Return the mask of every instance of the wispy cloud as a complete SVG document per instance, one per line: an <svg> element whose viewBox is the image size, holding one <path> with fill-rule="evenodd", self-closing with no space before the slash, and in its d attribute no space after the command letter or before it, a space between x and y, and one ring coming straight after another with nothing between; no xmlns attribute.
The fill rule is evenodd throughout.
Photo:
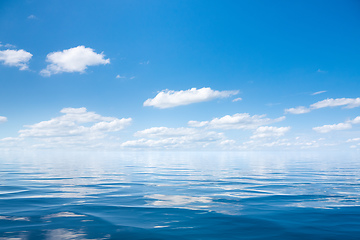
<svg viewBox="0 0 360 240"><path fill-rule="evenodd" d="M150 64L150 61L148 60L146 61L141 62L138 64L142 65L146 65Z"/></svg>
<svg viewBox="0 0 360 240"><path fill-rule="evenodd" d="M320 91L312 93L311 95L316 95L321 94L326 92L328 91L323 90L325 91Z"/></svg>
<svg viewBox="0 0 360 240"><path fill-rule="evenodd" d="M315 103L310 106L311 109L318 109L322 108L331 107L344 106L344 108L352 108L359 107L360 105L360 98L338 98L336 99L330 98L323 100Z"/></svg>
<svg viewBox="0 0 360 240"><path fill-rule="evenodd" d="M36 19L38 18L34 15L30 15L26 18L29 19Z"/></svg>
<svg viewBox="0 0 360 240"><path fill-rule="evenodd" d="M110 63L110 59L105 59L105 55L103 53L97 54L94 50L90 48L86 48L85 46L79 46L73 48L67 49L62 51L54 52L48 54L46 60L49 64L47 65L46 69L43 69L40 73L44 76L49 76L53 74L57 74L65 72L75 72L84 73L86 69L90 66L104 65Z"/></svg>
<svg viewBox="0 0 360 240"><path fill-rule="evenodd" d="M231 101L233 102L242 101L242 98L236 98Z"/></svg>
<svg viewBox="0 0 360 240"><path fill-rule="evenodd" d="M327 133L331 131L338 130L344 130L352 128L352 125L349 123L337 123L339 124L325 125L318 127L314 127L313 130L320 133Z"/></svg>
<svg viewBox="0 0 360 240"><path fill-rule="evenodd" d="M0 123L3 123L7 121L7 118L3 116L0 116Z"/></svg>
<svg viewBox="0 0 360 240"><path fill-rule="evenodd" d="M323 70L319 69L316 71L319 73L326 73L328 72Z"/></svg>
<svg viewBox="0 0 360 240"><path fill-rule="evenodd" d="M260 126L282 121L286 118L284 116L274 119L266 118L266 115L255 115L251 116L247 113L238 113L231 116L229 115L219 118L215 118L210 121L189 121L187 125L194 127L206 127L214 129L254 129Z"/></svg>
<svg viewBox="0 0 360 240"><path fill-rule="evenodd" d="M266 126L262 126L258 128L257 128L251 137L252 138L265 138L280 137L290 130L290 127L278 127Z"/></svg>
<svg viewBox="0 0 360 240"><path fill-rule="evenodd" d="M172 149L176 148L189 149L194 149L205 148L209 146L209 145L217 147L223 145L222 142L227 140L223 133L219 133L214 131L207 131L202 129L186 128L153 127L151 128L136 132L134 135L136 137L140 137L140 139L127 141L121 144L122 147L129 148L143 148L166 149Z"/></svg>
<svg viewBox="0 0 360 240"><path fill-rule="evenodd" d="M116 78L118 79L122 79L127 78L125 76L117 75Z"/></svg>
<svg viewBox="0 0 360 240"><path fill-rule="evenodd" d="M352 120L349 120L342 123L335 124L329 125L325 125L318 127L314 127L313 130L320 133L327 133L332 131L343 130L351 129L353 124L360 124L360 116L357 117Z"/></svg>
<svg viewBox="0 0 360 240"><path fill-rule="evenodd" d="M311 111L310 109L303 106L298 106L300 107L285 109L285 113L298 114L300 114L307 113Z"/></svg>
<svg viewBox="0 0 360 240"><path fill-rule="evenodd" d="M33 55L30 53L22 49L18 50L12 50L8 49L6 50L0 51L0 62L7 66L12 66L19 67L20 70L24 70L28 69L28 64Z"/></svg>
<svg viewBox="0 0 360 240"><path fill-rule="evenodd" d="M356 142L360 141L360 138L351 138L353 139L349 139L345 142Z"/></svg>
<svg viewBox="0 0 360 240"><path fill-rule="evenodd" d="M332 99L334 98L329 98L324 100L317 102L313 104L308 108L301 106L294 108L285 109L285 113L300 114L307 113L313 110L322 108L343 106L345 108L352 108L359 107L360 105L360 98L340 98Z"/></svg>
<svg viewBox="0 0 360 240"><path fill-rule="evenodd" d="M12 44L11 44L8 43L3 46L6 48L16 48L16 46Z"/></svg>
<svg viewBox="0 0 360 240"><path fill-rule="evenodd" d="M239 91L236 90L232 91L221 91L213 90L210 88L204 88L199 89L193 88L186 90L177 91L171 90L164 90L160 92L152 99L150 98L145 101L143 105L146 106L151 106L163 109L166 108L170 108L183 105L188 105L193 103L204 102L212 100L218 98L226 98L238 94Z"/></svg>

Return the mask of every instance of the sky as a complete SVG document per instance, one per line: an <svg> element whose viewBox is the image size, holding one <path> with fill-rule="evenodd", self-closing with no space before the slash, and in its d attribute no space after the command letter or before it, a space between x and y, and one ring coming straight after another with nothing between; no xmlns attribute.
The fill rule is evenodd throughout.
<svg viewBox="0 0 360 240"><path fill-rule="evenodd" d="M1 0L0 8L0 150L51 149L99 150L120 151L135 150L266 151L319 150L360 151L360 1L270 1L154 0L150 1L128 0Z"/></svg>

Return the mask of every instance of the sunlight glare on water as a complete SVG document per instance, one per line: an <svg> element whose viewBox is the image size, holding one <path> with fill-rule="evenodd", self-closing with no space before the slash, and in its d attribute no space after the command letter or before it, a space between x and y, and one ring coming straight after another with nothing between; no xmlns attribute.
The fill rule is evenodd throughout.
<svg viewBox="0 0 360 240"><path fill-rule="evenodd" d="M359 156L339 153L274 153L172 152L85 153L30 152L13 154L4 152L0 157L0 239L181 239L357 239L360 234L360 163Z"/></svg>

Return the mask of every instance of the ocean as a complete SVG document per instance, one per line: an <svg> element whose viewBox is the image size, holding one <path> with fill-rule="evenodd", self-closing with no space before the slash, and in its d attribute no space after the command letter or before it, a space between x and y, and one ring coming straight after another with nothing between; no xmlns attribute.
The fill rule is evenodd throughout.
<svg viewBox="0 0 360 240"><path fill-rule="evenodd" d="M259 239L273 240L292 239L360 239L360 157L358 153L316 152L265 152L259 153L227 152L83 152L40 151L34 152L0 153L0 239L16 240L67 239Z"/></svg>

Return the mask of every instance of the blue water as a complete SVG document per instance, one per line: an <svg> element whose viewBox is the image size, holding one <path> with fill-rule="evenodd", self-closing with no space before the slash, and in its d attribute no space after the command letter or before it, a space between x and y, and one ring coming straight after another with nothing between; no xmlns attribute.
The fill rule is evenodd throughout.
<svg viewBox="0 0 360 240"><path fill-rule="evenodd" d="M0 239L26 239L30 240L51 239L277 239L360 239L360 157L355 154L327 153L193 153L180 152L120 153L87 153L30 152L26 153L4 153L0 155Z"/></svg>

